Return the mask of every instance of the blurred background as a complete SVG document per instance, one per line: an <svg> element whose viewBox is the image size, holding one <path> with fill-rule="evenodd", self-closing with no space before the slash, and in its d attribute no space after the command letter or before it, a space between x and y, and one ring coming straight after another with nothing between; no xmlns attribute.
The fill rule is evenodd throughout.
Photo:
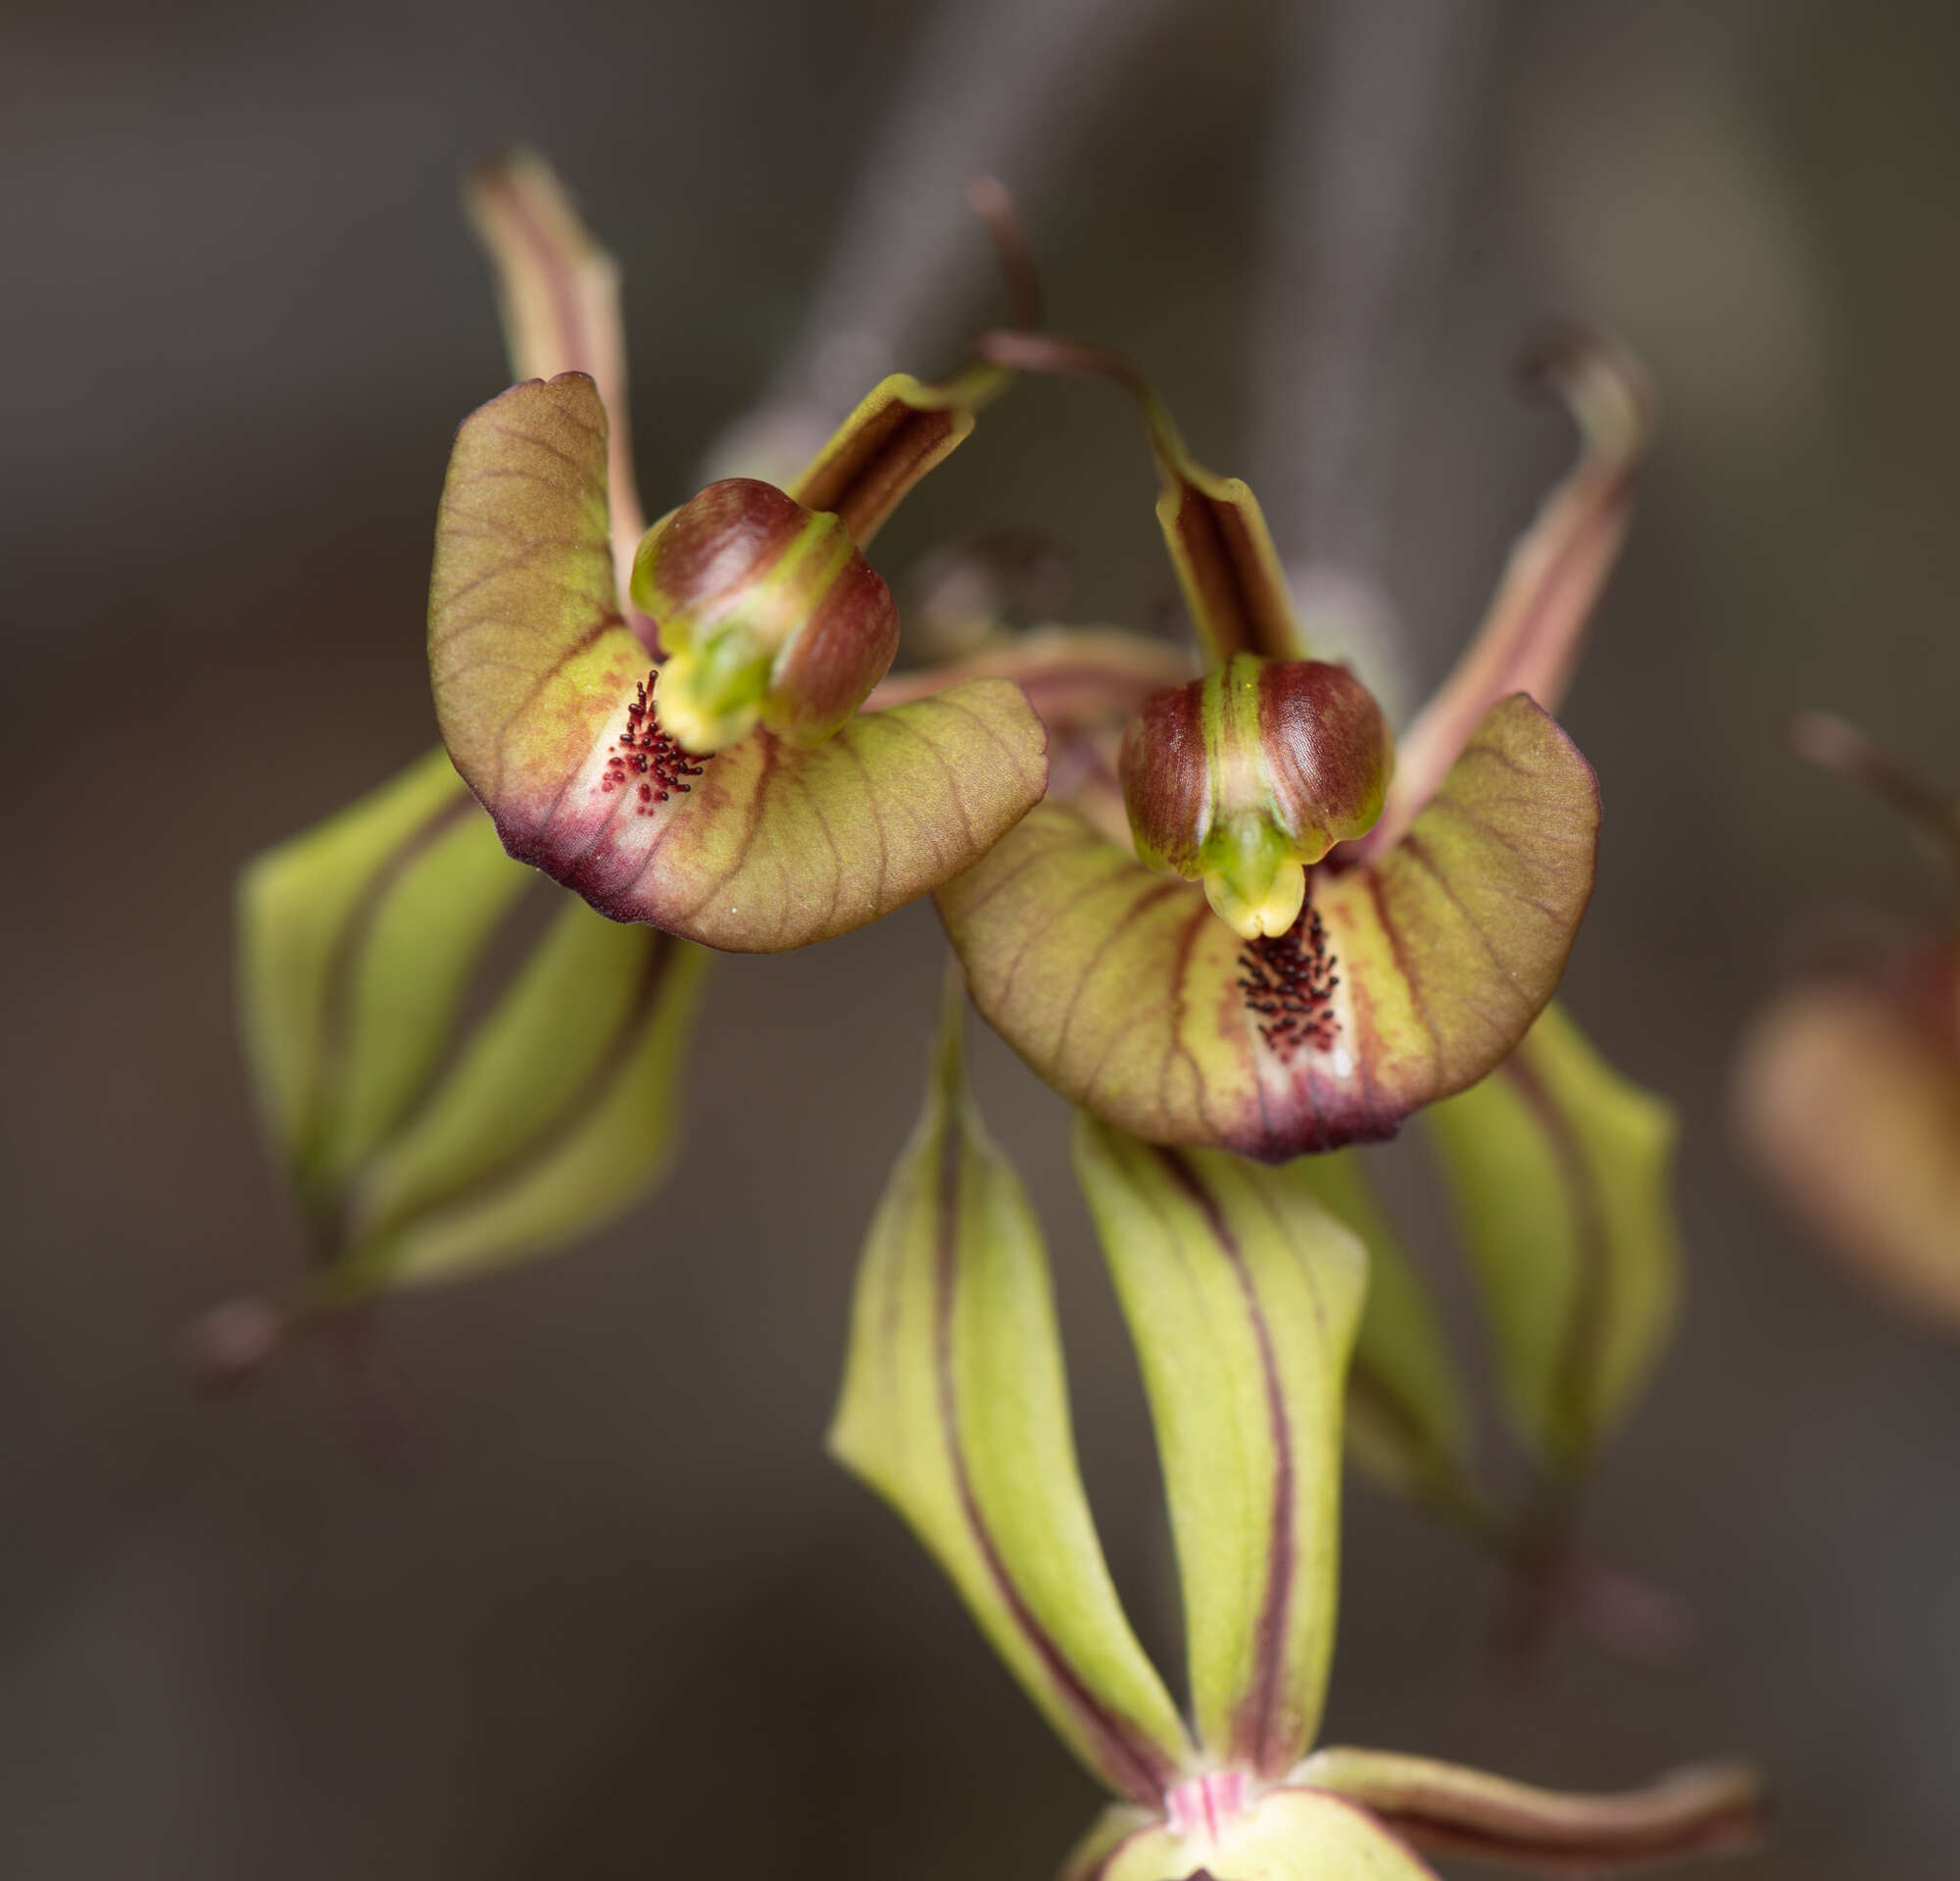
<svg viewBox="0 0 1960 1881"><path fill-rule="evenodd" d="M1914 1881L1950 1869L1960 1711L1960 1351L1902 1326L1826 1270L1754 1193L1728 1147L1722 1098L1730 1049L1807 910L1839 900L1929 910L1936 884L1885 815L1782 753L1783 715L1827 704L1953 777L1960 554L1952 337L1960 328L1960 9L1840 0L1218 5L1215 0L773 0L153 7L10 1L0 38L6 727L7 1253L0 1329L0 1867L9 1877L868 1876L1045 1875L1097 1804L895 1520L821 1458L859 1234L915 1107L942 955L925 907L806 954L716 968L688 1082L688 1157L657 1201L594 1243L497 1279L386 1305L385 1333L426 1437L416 1468L379 1476L354 1451L309 1353L231 1405L194 1403L172 1364L177 1327L215 1300L278 1284L299 1259L282 1189L262 1155L233 1033L229 889L241 861L393 772L431 741L421 622L433 509L454 425L506 379L486 271L458 213L462 171L514 138L548 152L624 266L642 487L654 512L691 493L739 420L791 427L836 417L890 362L938 371L1002 305L959 183L993 169L1023 202L1057 325L1124 345L1154 372L1201 457L1250 475L1329 636L1374 619L1384 690L1412 706L1470 630L1507 544L1570 450L1557 414L1518 393L1515 358L1549 315L1613 327L1652 366L1667 417L1631 544L1565 718L1603 780L1604 874L1566 985L1571 1009L1617 1065L1680 1104L1690 1297L1678 1347L1590 1499L1587 1545L1691 1602L1701 1637L1679 1672L1629 1669L1567 1632L1529 1685L1493 1660L1497 1577L1455 1540L1353 1487L1329 1732L1571 1785L1614 1786L1718 1750L1760 1755L1779 1786L1781 1835L1738 1876ZM1134 420L1091 387L1022 386L879 541L894 577L956 529L1032 524L1075 545L1079 619L1163 624L1172 613ZM1174 1656L1175 1599L1138 1386L1068 1166L1064 1109L986 1039L980 1095L1050 1227L1090 1487L1140 1629Z"/></svg>

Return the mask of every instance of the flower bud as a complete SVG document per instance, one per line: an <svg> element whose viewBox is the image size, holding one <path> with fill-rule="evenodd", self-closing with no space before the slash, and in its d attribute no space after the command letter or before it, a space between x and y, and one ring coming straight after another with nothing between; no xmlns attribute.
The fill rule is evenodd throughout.
<svg viewBox="0 0 1960 1881"><path fill-rule="evenodd" d="M713 483L648 532L635 557L631 590L634 604L655 619L667 659L661 672L660 710L662 726L691 753L710 753L745 735L758 721L798 744L818 744L842 727L888 669L897 649L897 610L885 581L867 565L839 517L808 511L770 484L738 476Z"/></svg>
<svg viewBox="0 0 1960 1881"><path fill-rule="evenodd" d="M1391 736L1375 699L1346 668L1316 661L1278 661L1238 653L1203 678L1151 697L1126 734L1120 763L1125 800L1138 856L1148 865L1201 881L1214 912L1246 939L1282 934L1298 918L1305 896L1305 869L1337 843L1364 835L1381 814L1392 764Z"/></svg>

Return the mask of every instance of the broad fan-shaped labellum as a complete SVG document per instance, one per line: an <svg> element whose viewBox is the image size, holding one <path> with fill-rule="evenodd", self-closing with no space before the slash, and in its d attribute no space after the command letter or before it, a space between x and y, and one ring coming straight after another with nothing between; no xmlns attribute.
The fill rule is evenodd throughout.
<svg viewBox="0 0 1960 1881"><path fill-rule="evenodd" d="M1019 690L1006 680L978 680L892 710L852 715L883 674L897 640L890 596L858 550L908 485L957 441L989 385L945 393L897 377L871 394L794 493L740 478L713 486L653 530L635 569L635 592L662 645L657 649L627 624L618 605L608 524L607 414L591 377L572 371L516 385L466 419L457 438L439 513L429 610L429 652L438 721L455 766L491 814L506 847L616 919L644 921L724 950L772 952L845 932L888 913L975 863L1041 796L1046 785L1045 733ZM661 655L672 620L678 722L663 720Z"/></svg>
<svg viewBox="0 0 1960 1881"><path fill-rule="evenodd" d="M1363 1242L1319 1203L1307 1162L1272 1169L1228 1154L1150 1145L1086 1115L1078 1120L1075 1161L1145 1381L1176 1547L1192 1702L1187 1725L1130 1626L1108 1572L1075 1460L1062 1354L1040 1228L1010 1165L988 1138L962 1074L957 996L949 1001L924 1114L892 1177L863 1253L832 1454L889 1502L935 1557L1008 1668L1081 1761L1118 1798L1062 1871L1075 1881L1436 1881L1419 1849L1603 1874L1751 1838L1760 1820L1761 1783L1745 1765L1703 1765L1619 1795L1564 1795L1420 1757L1315 1745L1335 1629L1344 1384L1370 1272Z"/></svg>
<svg viewBox="0 0 1960 1881"><path fill-rule="evenodd" d="M1156 511L1211 673L1195 685L1148 701L1129 731L1122 765L1129 842L1089 796L1061 787L936 900L980 1012L1045 1080L1096 1114L1152 1143L1223 1147L1269 1162L1394 1134L1414 1110L1475 1084L1516 1048L1555 989L1592 886L1600 810L1592 770L1538 699L1555 699L1622 532L1647 426L1639 370L1603 339L1566 334L1541 361L1579 421L1586 448L1515 551L1482 628L1453 675L1411 727L1393 766L1375 703L1350 673L1308 658L1259 507L1247 485L1197 466L1154 395L1113 355L1034 335L993 334L981 351L1001 366L1112 375L1141 398L1164 487Z"/></svg>

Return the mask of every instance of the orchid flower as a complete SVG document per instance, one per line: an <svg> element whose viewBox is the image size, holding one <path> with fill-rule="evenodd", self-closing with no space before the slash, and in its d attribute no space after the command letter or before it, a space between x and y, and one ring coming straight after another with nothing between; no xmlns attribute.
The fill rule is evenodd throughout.
<svg viewBox="0 0 1960 1881"><path fill-rule="evenodd" d="M1776 1198L1861 1280L1913 1315L1951 1332L1960 1329L1960 923L1950 918L1941 926L1859 947L1854 958L1810 975L1776 998L1752 1024L1736 1068L1734 1107L1738 1131L1751 1160ZM1926 835L1960 889L1960 798L1921 778L1855 728L1823 714L1806 714L1791 728L1796 750L1815 764L1855 780L1902 813Z"/></svg>
<svg viewBox="0 0 1960 1881"><path fill-rule="evenodd" d="M1043 727L1011 681L984 677L886 711L860 712L898 648L897 609L861 551L908 489L960 442L1008 374L983 364L942 387L896 374L874 388L788 492L750 477L721 479L643 533L624 449L613 442L621 391L577 369L516 385L466 419L458 434L438 515L429 609L429 657L439 728L459 772L490 813L509 853L577 891L603 913L730 951L778 951L849 931L912 900L977 861L1046 789ZM514 252L538 218L524 189L482 199L498 239ZM515 330L554 317L549 274L532 299L511 299Z"/></svg>
<svg viewBox="0 0 1960 1881"><path fill-rule="evenodd" d="M1365 1245L1318 1202L1300 1163L1274 1169L1219 1151L1152 1146L1084 1113L1077 1120L1076 1165L1142 1367L1163 1470L1184 1603L1191 1707L1188 1722L1133 1633L1108 1574L1074 1457L1063 1361L1041 1233L1015 1173L987 1136L963 1078L962 998L951 987L923 1114L895 1170L866 1242L831 1452L894 1507L937 1559L1001 1657L1080 1761L1118 1799L1065 1865L1071 1881L1413 1881L1432 1876L1418 1847L1597 1873L1745 1840L1757 1826L1761 1789L1752 1771L1733 1763L1681 1770L1643 1790L1609 1796L1562 1795L1417 1756L1314 1745L1333 1645L1344 1380L1369 1279Z"/></svg>
<svg viewBox="0 0 1960 1881"><path fill-rule="evenodd" d="M255 860L240 884L239 924L244 1036L268 1134L295 1191L308 1271L272 1296L223 1306L192 1328L187 1355L207 1382L230 1385L251 1374L288 1338L388 1288L444 1282L556 1246L608 1220L657 1183L674 1154L680 1066L710 954L676 931L609 921L567 898L542 941L486 1005L480 992L538 875L504 852L535 853L590 888L626 846L659 847L662 860L636 890L613 883L607 912L665 914L668 926L734 946L780 946L858 924L963 865L1043 787L1042 728L1011 682L984 673L938 701L914 692L839 728L890 656L891 602L856 548L921 473L957 444L1005 374L984 367L939 391L900 375L876 389L796 485L805 502L744 479L718 485L647 536L630 458L617 271L542 160L517 152L472 178L466 206L495 267L511 357L523 384L467 424L442 519L435 614L442 717L498 815L493 823L440 747L337 816ZM734 737L711 757L679 747L645 697L659 684L654 623L626 596L642 542L648 580L695 655L751 689L731 710L780 726ZM594 786L544 828L522 788L554 735L605 717ZM749 615L732 622L713 590L733 539L777 566L743 585ZM768 531L808 513L829 559L797 574ZM574 858L563 841L566 816L615 810L626 833ZM731 629L776 641L767 672L726 657ZM1082 658L1063 653L1046 692L1065 713ZM555 626L591 638L564 670L548 674ZM1038 698L1045 656L1029 649Z"/></svg>
<svg viewBox="0 0 1960 1881"><path fill-rule="evenodd" d="M982 341L983 356L1002 366L1113 376L1142 402L1163 488L1156 511L1208 668L1202 678L1146 702L1112 762L1054 757L1061 782L976 866L941 889L936 901L981 1014L1048 1083L1108 1122L1154 1143L1227 1148L1270 1162L1393 1135L1413 1111L1477 1083L1518 1045L1552 994L1591 892L1599 816L1593 773L1541 701L1558 693L1623 531L1646 428L1640 371L1608 341L1569 333L1540 360L1582 427L1581 459L1517 547L1480 633L1392 756L1387 727L1365 689L1344 667L1313 660L1299 633L1257 501L1242 481L1215 476L1191 458L1161 403L1116 355L1040 335L999 332Z"/></svg>

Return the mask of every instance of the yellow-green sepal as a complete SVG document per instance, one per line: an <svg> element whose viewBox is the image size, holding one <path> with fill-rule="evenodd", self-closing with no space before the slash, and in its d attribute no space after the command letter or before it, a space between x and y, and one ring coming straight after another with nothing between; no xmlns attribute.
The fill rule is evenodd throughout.
<svg viewBox="0 0 1960 1881"><path fill-rule="evenodd" d="M353 1287L421 1285L502 1265L574 1238L612 1217L659 1182L668 1165L677 1136L679 1071L710 956L705 950L658 930L612 923L567 897L543 941L503 999L469 1039L453 1071L398 1141L377 1159L349 1198L346 1274Z"/></svg>
<svg viewBox="0 0 1960 1881"><path fill-rule="evenodd" d="M1133 1635L1107 1572L1076 1463L1048 1262L1039 1228L1017 1176L987 1136L965 1085L960 1036L963 997L950 994L923 1114L894 1171L865 1245L856 1296L845 1382L828 1442L832 1455L896 1509L941 1564L1003 1659L1078 1757L1116 1793L1153 1804L1191 1750L1175 1706Z"/></svg>
<svg viewBox="0 0 1960 1881"><path fill-rule="evenodd" d="M1086 1114L1077 1118L1076 1163L1143 1369L1166 1483L1183 1590L1195 1721L1202 1747L1219 1761L1273 1777L1303 1754L1319 1717L1332 1647L1336 1586L1343 1387L1367 1277L1363 1245L1321 1205L1296 1167L1266 1168L1226 1154L1152 1147Z"/></svg>
<svg viewBox="0 0 1960 1881"><path fill-rule="evenodd" d="M467 1015L497 936L537 875L505 856L495 830L439 748L340 815L261 857L244 871L239 896L241 1017L246 1052L266 1122L295 1188L311 1268L270 1307L250 1309L251 1352L192 1341L192 1358L220 1383L252 1368L296 1324L388 1288L451 1278L565 1241L599 1224L659 1179L672 1147L678 1063L708 954L654 930L617 927L566 897L551 930L480 1022Z"/></svg>
<svg viewBox="0 0 1960 1881"><path fill-rule="evenodd" d="M1673 1325L1681 1283L1679 1237L1670 1188L1677 1124L1671 1107L1614 1072L1554 1004L1540 1016L1516 1052L1484 1081L1425 1113L1492 1333L1508 1411L1523 1441L1546 1465L1574 1467L1613 1429L1652 1370Z"/></svg>
<svg viewBox="0 0 1960 1881"><path fill-rule="evenodd" d="M393 1132L423 1089L453 1031L472 969L503 916L534 876L510 859L443 751L437 749L346 810L253 861L240 877L237 906L241 1017L244 1046L268 1126L311 1213L331 1207L336 1190Z"/></svg>

